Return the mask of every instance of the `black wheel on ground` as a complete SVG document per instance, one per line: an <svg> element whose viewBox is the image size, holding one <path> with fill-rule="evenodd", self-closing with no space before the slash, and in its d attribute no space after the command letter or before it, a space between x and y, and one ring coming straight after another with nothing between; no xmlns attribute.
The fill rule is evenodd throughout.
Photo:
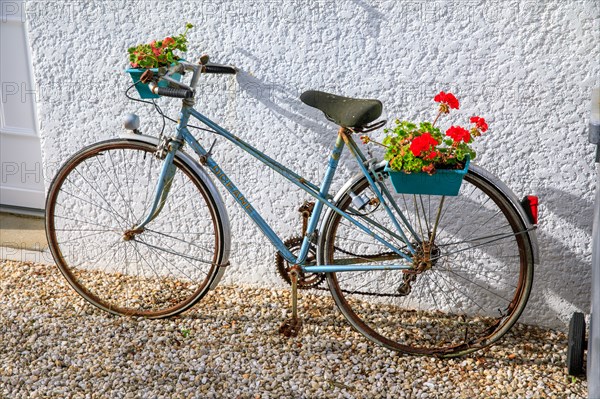
<svg viewBox="0 0 600 399"><path fill-rule="evenodd" d="M583 313L575 312L570 320L569 331L569 336L567 356L568 375L579 375L583 374L584 355L585 345L585 319Z"/></svg>

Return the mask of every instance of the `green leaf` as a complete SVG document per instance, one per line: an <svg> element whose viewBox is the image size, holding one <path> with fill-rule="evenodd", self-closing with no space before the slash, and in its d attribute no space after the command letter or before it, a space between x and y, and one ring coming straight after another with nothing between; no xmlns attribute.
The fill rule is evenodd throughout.
<svg viewBox="0 0 600 399"><path fill-rule="evenodd" d="M402 121L401 124L400 124L403 129L407 131L412 131L417 129L417 125L411 122L406 121Z"/></svg>

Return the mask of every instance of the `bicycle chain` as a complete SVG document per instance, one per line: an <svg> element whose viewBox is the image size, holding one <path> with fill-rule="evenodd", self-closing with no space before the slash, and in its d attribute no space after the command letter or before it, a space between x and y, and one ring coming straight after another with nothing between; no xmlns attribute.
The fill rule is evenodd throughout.
<svg viewBox="0 0 600 399"><path fill-rule="evenodd" d="M366 295L380 297L403 297L407 295L398 293L380 293L361 291L340 289L342 292L349 294ZM377 254L365 255L359 255L335 246L334 247L335 250L348 255L358 257L365 259L395 254L391 251ZM314 284L310 286L303 286L302 289L308 289L308 288L325 291L329 291L329 288L319 286L321 282L325 279L325 273L319 273L320 277L320 280L318 284ZM280 275L289 285L291 283L286 269L281 269L278 262L278 271ZM300 246L302 242L301 237L294 237L285 242L287 247L288 242L296 239L300 240ZM298 288L301 289L300 281L304 277L300 276ZM280 258L284 261L282 256L278 253L276 259ZM311 245L311 250L315 250L314 249ZM281 270L286 270L285 273Z"/></svg>

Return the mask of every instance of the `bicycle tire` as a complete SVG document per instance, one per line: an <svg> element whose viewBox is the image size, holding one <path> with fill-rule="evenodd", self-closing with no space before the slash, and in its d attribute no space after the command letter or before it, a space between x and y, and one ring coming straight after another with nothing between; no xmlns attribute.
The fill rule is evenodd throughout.
<svg viewBox="0 0 600 399"><path fill-rule="evenodd" d="M449 357L467 354L496 342L514 325L526 305L531 289L533 277L533 250L528 237L527 224L515 207L493 183L469 170L465 178L458 197L445 197L434 245L430 250L435 261L430 268L417 274L413 282L411 275L400 271L343 272L327 274L329 288L337 306L353 328L372 341L393 350L411 354ZM319 246L318 261L322 264L335 264L336 260L347 258L359 259L364 263L391 252L335 213L331 211L324 221ZM425 217L427 203L441 204L441 196L413 196L413 206L406 200L406 196L395 194L381 164L377 171L384 180L377 184L385 184L396 198L404 198L400 203L396 202L414 225L434 225L432 216L428 222ZM338 196L337 206L348 211L352 202L350 192L356 195L367 193L369 198L375 197L364 176ZM362 212L352 210L351 214L365 224L373 226L366 217L379 223L387 219L387 226L394 231L386 217L376 217L375 212L383 213L382 205L369 205L378 208L368 214L369 208ZM395 236L383 232L387 239L397 243L399 248L408 251ZM429 236L430 228L415 232L420 237ZM478 229L482 229L491 234L479 235ZM412 245L417 249L419 245L416 238ZM461 237L467 238L461 242L456 240Z"/></svg>
<svg viewBox="0 0 600 399"><path fill-rule="evenodd" d="M219 267L225 256L223 221L215 199L189 162L179 154L173 159L176 170L170 192L160 214L147 225L144 232L126 240L123 232L133 227L144 218L154 197L156 183L163 161L154 156L156 144L124 139L113 139L90 145L73 155L58 171L49 188L46 204L46 232L50 250L60 271L75 291L91 304L112 314L153 318L169 317L189 309L207 293L218 274Z"/></svg>
<svg viewBox="0 0 600 399"><path fill-rule="evenodd" d="M569 325L567 356L567 367L569 375L578 376L584 374L584 359L586 327L585 318L584 314L576 311L572 316Z"/></svg>

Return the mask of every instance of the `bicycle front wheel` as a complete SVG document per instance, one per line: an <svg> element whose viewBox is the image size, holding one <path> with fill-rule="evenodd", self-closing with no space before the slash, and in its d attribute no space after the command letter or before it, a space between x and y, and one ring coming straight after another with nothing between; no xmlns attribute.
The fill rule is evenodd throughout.
<svg viewBox="0 0 600 399"><path fill-rule="evenodd" d="M329 273L327 277L331 293L339 309L354 328L369 339L390 349L413 354L444 356L459 356L487 346L498 340L515 323L525 306L530 292L533 275L533 256L527 228L518 211L491 182L469 170L457 197L396 194L385 173L378 186L387 188L396 205L392 206L389 197L387 201L396 218L402 223L400 211L412 229L404 228L405 233L416 252L413 263L409 263L333 211L324 223L319 251L319 261L323 264L349 263L374 264L407 264L413 267L410 273L397 270ZM364 177L343 193L337 205L407 254L410 250ZM361 210L353 210L352 199L357 195L365 195L371 202Z"/></svg>
<svg viewBox="0 0 600 399"><path fill-rule="evenodd" d="M203 182L190 166L177 155L174 161L176 169L167 199L160 213L139 234L127 234L128 230L139 224L146 216L154 199L154 192L163 161L154 156L156 145L126 140L110 140L89 146L73 156L60 169L50 187L46 205L46 229L49 246L58 267L72 287L89 302L106 311L116 314L155 318L171 316L186 310L206 294L218 273L218 266L224 258L223 228L216 202Z"/></svg>

